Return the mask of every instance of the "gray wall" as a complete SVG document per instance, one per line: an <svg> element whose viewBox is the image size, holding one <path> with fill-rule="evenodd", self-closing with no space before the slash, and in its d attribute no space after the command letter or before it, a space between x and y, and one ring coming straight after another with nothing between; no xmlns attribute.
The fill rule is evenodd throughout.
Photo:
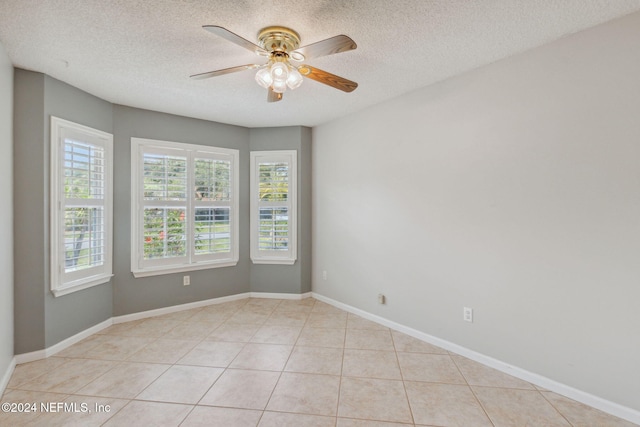
<svg viewBox="0 0 640 427"><path fill-rule="evenodd" d="M47 280L45 266L47 251L45 247L46 230L45 225L48 219L45 210L45 167L44 106L44 75L15 68L14 81L14 248L15 349L16 355L45 348L45 315L44 302L45 284Z"/></svg>
<svg viewBox="0 0 640 427"><path fill-rule="evenodd" d="M627 407L640 411L640 326L637 304L640 299L640 73L640 12L392 100L313 130L313 291ZM474 308L474 323L463 322L462 310L464 306ZM377 293L387 294L387 305L377 305Z"/></svg>
<svg viewBox="0 0 640 427"><path fill-rule="evenodd" d="M311 291L311 129L306 127L288 127L284 128L258 128L250 130L250 151L289 150L297 150L298 175L298 199L297 203L298 213L298 252L296 262L292 265L279 265L251 264L251 291L258 292L293 293L297 294Z"/></svg>
<svg viewBox="0 0 640 427"><path fill-rule="evenodd" d="M3 202L4 207L0 211L0 270L0 393L2 393L2 380L14 356L13 335L14 331L13 252L13 159L12 139L13 129L13 67L2 45L0 43L0 93L6 94L0 97L0 198Z"/></svg>
<svg viewBox="0 0 640 427"><path fill-rule="evenodd" d="M48 347L111 317L112 311L113 286L109 283L97 286L56 298L50 291L50 283L48 279L49 263L49 232L48 211L49 207L50 139L50 117L55 116L113 134L112 104L50 77L45 75L44 124L46 170L44 178L46 198L45 203L46 230L45 237L45 262L47 275L45 282L45 345Z"/></svg>
<svg viewBox="0 0 640 427"><path fill-rule="evenodd" d="M114 274L114 315L121 315L241 293L249 291L250 272L249 245L249 130L245 128L116 105L114 109L114 151L115 159L114 182ZM140 278L134 278L131 272L130 250L131 168L131 137L145 138L238 149L240 153L240 244L239 263L235 266ZM187 274L191 275L191 285L183 286L182 276Z"/></svg>
<svg viewBox="0 0 640 427"><path fill-rule="evenodd" d="M111 317L112 309L112 284L105 284L56 298L50 293L49 268L49 205L50 119L52 115L112 133L112 111L109 103L52 78L39 73L16 69L14 91L14 231L17 238L14 246L15 292L15 352L19 354L45 348Z"/></svg>
<svg viewBox="0 0 640 427"><path fill-rule="evenodd" d="M274 293L301 293L310 291L311 250L310 241L310 201L311 129L302 127L251 129L116 105L114 109L115 174L114 227L114 273L114 315L121 315L252 291ZM240 258L237 266L139 278L133 278L130 267L130 185L130 143L131 137L138 137L238 149L240 153ZM294 266L276 266L252 265L249 255L249 150L276 150L280 149L298 149L299 175L299 259ZM184 274L191 275L191 285L184 287L181 280Z"/></svg>
<svg viewBox="0 0 640 427"><path fill-rule="evenodd" d="M17 69L15 73L15 137L14 141L15 215L14 228L17 239L15 246L15 352L19 354L49 347L111 317L251 291L301 293L310 291L311 254L310 249L310 148L311 130L305 127L255 130L111 104L43 74ZM130 216L131 178L130 142L132 137L146 138L239 149L240 153L240 258L237 266L189 272L192 285L182 286L182 273L134 279L130 266ZM49 140L51 115L114 134L114 277L111 282L57 298L51 294L49 280ZM292 148L298 150L300 195L299 200L300 218L298 231L300 237L299 260L293 268L287 269L276 267L254 271L249 255L249 154L252 143L260 150Z"/></svg>

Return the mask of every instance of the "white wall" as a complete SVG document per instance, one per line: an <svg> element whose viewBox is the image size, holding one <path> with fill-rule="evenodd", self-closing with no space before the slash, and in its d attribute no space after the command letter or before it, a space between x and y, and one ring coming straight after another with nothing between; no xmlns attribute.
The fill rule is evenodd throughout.
<svg viewBox="0 0 640 427"><path fill-rule="evenodd" d="M318 293L633 409L640 410L640 86L640 12L448 80L314 129L313 138L313 291ZM463 305L474 309L475 323L462 321ZM388 305L377 305L377 293L387 294ZM327 271L327 281L321 278L322 269Z"/></svg>
<svg viewBox="0 0 640 427"><path fill-rule="evenodd" d="M2 45L0 43L0 95L0 146L0 199L3 205L0 211L0 394L7 378L5 376L12 365L13 357L13 314L13 193L12 189L13 177L12 159L13 89L13 67Z"/></svg>

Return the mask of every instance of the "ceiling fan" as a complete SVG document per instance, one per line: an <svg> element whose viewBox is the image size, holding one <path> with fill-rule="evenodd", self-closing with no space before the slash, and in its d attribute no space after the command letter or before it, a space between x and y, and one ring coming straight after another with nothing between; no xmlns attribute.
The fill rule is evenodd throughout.
<svg viewBox="0 0 640 427"><path fill-rule="evenodd" d="M255 78L258 84L268 90L267 102L273 102L280 101L287 87L293 90L302 84L303 76L345 92L351 92L357 88L357 83L344 78L302 63L307 60L356 49L357 45L352 39L345 35L340 35L301 47L298 33L287 27L273 26L262 29L258 34L259 46L220 26L206 25L204 29L214 34L268 59L265 64L247 64L189 76L194 79L203 79L251 69L258 69ZM295 65L291 61L302 64Z"/></svg>

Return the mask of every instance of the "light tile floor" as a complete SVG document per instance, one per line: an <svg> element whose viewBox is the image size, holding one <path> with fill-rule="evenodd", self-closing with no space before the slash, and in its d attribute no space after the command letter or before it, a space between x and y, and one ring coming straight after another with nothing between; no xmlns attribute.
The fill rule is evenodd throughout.
<svg viewBox="0 0 640 427"><path fill-rule="evenodd" d="M262 299L245 299L112 326L47 359L18 365L1 400L36 410L19 413L0 413L0 425L5 426L259 426L297 427L312 426L362 427L423 426L628 426L632 424L434 346L310 298L301 301ZM41 404L49 405L50 413L43 412Z"/></svg>

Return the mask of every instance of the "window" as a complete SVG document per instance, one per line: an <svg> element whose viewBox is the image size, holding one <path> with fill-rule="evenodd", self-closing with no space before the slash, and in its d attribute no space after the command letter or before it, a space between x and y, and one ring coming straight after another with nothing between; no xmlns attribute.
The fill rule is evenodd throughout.
<svg viewBox="0 0 640 427"><path fill-rule="evenodd" d="M136 277L236 265L238 260L238 150L227 149L196 145L132 138L132 271Z"/></svg>
<svg viewBox="0 0 640 427"><path fill-rule="evenodd" d="M250 152L251 166L250 176L251 184L251 257L253 262L257 264L294 264L297 256L296 175L296 167L297 151L274 151Z"/></svg>
<svg viewBox="0 0 640 427"><path fill-rule="evenodd" d="M113 135L51 116L51 203L50 208L51 228L51 290L56 297L110 281L112 274L112 193Z"/></svg>

